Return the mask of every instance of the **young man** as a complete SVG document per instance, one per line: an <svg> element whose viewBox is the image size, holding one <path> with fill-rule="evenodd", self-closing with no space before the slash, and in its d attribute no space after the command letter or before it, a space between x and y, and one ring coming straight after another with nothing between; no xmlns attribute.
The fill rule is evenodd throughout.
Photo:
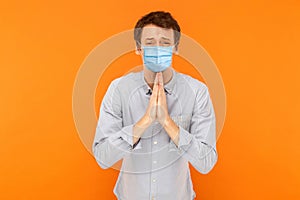
<svg viewBox="0 0 300 200"><path fill-rule="evenodd" d="M104 170L110 167L123 158L120 174L114 189L114 193L119 200L192 200L196 197L190 175L189 162L199 173L208 174L217 162L215 115L208 89L205 84L187 75L175 71L172 67L172 54L177 53L180 36L180 28L176 20L168 12L158 11L143 16L135 25L134 38L136 42L136 53L142 57L143 63L143 71L131 73L112 81L103 99L100 109L100 114L92 149L97 162Z"/></svg>

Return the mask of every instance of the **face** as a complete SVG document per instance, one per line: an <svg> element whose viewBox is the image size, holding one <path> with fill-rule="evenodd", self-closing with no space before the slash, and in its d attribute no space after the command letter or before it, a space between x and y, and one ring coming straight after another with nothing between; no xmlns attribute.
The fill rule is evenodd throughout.
<svg viewBox="0 0 300 200"><path fill-rule="evenodd" d="M174 34L173 29L165 29L152 24L150 24L143 27L143 28L141 36L141 45L148 46L170 46L174 45ZM137 54L143 55L143 50L141 49L137 49ZM175 48L173 48L173 52L176 53L175 50Z"/></svg>

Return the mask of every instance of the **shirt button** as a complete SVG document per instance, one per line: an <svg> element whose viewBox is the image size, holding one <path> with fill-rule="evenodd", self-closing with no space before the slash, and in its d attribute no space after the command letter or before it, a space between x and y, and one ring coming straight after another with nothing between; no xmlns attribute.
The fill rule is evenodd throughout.
<svg viewBox="0 0 300 200"><path fill-rule="evenodd" d="M156 182L156 179L153 179L153 182Z"/></svg>
<svg viewBox="0 0 300 200"><path fill-rule="evenodd" d="M154 160L153 163L156 164L158 162Z"/></svg>
<svg viewBox="0 0 300 200"><path fill-rule="evenodd" d="M157 144L157 141L152 142L155 144Z"/></svg>

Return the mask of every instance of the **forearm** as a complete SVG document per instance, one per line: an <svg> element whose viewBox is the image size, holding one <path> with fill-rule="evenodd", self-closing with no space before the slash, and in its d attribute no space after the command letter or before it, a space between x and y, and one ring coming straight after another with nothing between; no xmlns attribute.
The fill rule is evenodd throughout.
<svg viewBox="0 0 300 200"><path fill-rule="evenodd" d="M96 160L100 166L101 168L106 169L113 166L116 162L123 158L130 150L126 141L122 140L121 138L116 135L114 135L110 137L99 143L94 142L93 149L93 153ZM119 146L118 147L118 148L115 147Z"/></svg>
<svg viewBox="0 0 300 200"><path fill-rule="evenodd" d="M191 144L187 149L185 154L183 154L183 157L191 163L195 168L195 169L203 174L207 174L208 173L212 170L218 159L218 155L215 146L212 146L202 142L196 141L198 140L192 139Z"/></svg>
<svg viewBox="0 0 300 200"><path fill-rule="evenodd" d="M133 127L133 144L135 144L143 134L148 127L150 126L151 122L146 117L142 117Z"/></svg>
<svg viewBox="0 0 300 200"><path fill-rule="evenodd" d="M167 117L165 121L163 126L165 130L169 136L175 144L177 146L178 146L179 138L179 128L175 123L170 117Z"/></svg>
<svg viewBox="0 0 300 200"><path fill-rule="evenodd" d="M187 131L181 127L180 126L178 137L178 144L177 144L173 141L170 142L170 147L169 151L176 151L181 155L188 161L200 172L204 174L208 173L213 167L216 163L218 158L215 141L210 141L209 144L204 140L196 139L195 135L192 135Z"/></svg>
<svg viewBox="0 0 300 200"><path fill-rule="evenodd" d="M170 118L166 120L165 119L164 128L169 136L172 140L171 145L174 150L181 154L183 149L185 153L181 155L194 166L200 173L207 174L211 170L216 163L218 158L218 155L216 150L215 141L208 144L204 141L199 140L193 135L192 135L181 127L178 127L176 123Z"/></svg>

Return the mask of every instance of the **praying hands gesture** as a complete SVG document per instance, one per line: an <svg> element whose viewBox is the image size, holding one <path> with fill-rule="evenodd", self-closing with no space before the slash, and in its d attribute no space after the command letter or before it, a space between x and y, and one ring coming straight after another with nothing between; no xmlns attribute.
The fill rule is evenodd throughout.
<svg viewBox="0 0 300 200"><path fill-rule="evenodd" d="M145 116L147 119L149 126L153 121L157 120L161 125L165 125L164 124L169 117L167 105L166 100L166 96L164 91L163 80L162 72L157 72L156 75L154 82L152 95L150 99L149 105L146 111Z"/></svg>
<svg viewBox="0 0 300 200"><path fill-rule="evenodd" d="M147 128L151 125L153 121L157 120L164 128L170 137L174 142L177 146L178 142L178 136L179 128L174 122L169 115L165 92L164 89L163 79L162 72L157 72L156 75L154 82L152 94L150 98L149 104L145 114L137 124L135 124L133 131L133 136L134 138L133 143L135 143Z"/></svg>

